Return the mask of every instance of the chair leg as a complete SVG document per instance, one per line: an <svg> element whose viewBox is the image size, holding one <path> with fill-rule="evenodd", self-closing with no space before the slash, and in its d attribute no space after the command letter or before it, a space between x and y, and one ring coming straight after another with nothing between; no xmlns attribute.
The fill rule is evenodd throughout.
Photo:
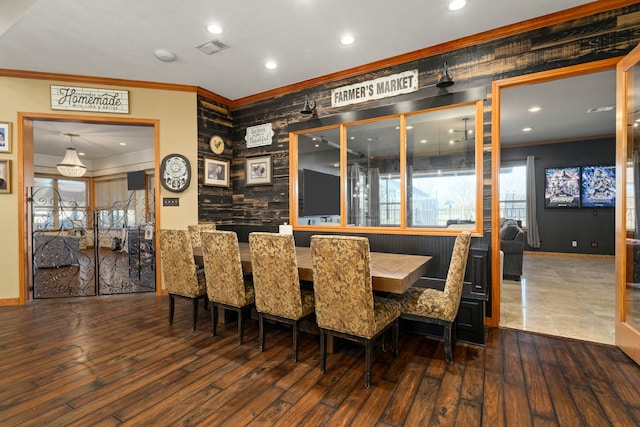
<svg viewBox="0 0 640 427"><path fill-rule="evenodd" d="M212 336L216 336L217 331L218 315L218 308L215 303L211 302L211 309L212 329L211 334Z"/></svg>
<svg viewBox="0 0 640 427"><path fill-rule="evenodd" d="M399 355L399 319L396 319L392 327L392 336L394 353L394 357L397 358Z"/></svg>
<svg viewBox="0 0 640 427"><path fill-rule="evenodd" d="M326 373L325 372L326 364L326 348L327 338L324 330L320 328L320 369L322 374Z"/></svg>
<svg viewBox="0 0 640 427"><path fill-rule="evenodd" d="M205 310L205 311L209 311L209 301L208 296L205 296L203 300L203 306Z"/></svg>
<svg viewBox="0 0 640 427"><path fill-rule="evenodd" d="M293 355L292 359L294 363L297 362L298 346L298 325L297 321L292 325L293 333Z"/></svg>
<svg viewBox="0 0 640 427"><path fill-rule="evenodd" d="M169 297L169 325L172 325L173 320L174 316L175 302L175 298L174 296L170 294Z"/></svg>
<svg viewBox="0 0 640 427"><path fill-rule="evenodd" d="M365 388L370 388L371 378L372 355L372 340L367 340L365 344Z"/></svg>
<svg viewBox="0 0 640 427"><path fill-rule="evenodd" d="M265 342L264 327L264 319L262 314L258 312L259 322L259 348L261 352L264 351Z"/></svg>
<svg viewBox="0 0 640 427"><path fill-rule="evenodd" d="M196 330L198 311L198 300L199 299L195 298L193 300L193 329L191 330L195 331Z"/></svg>
<svg viewBox="0 0 640 427"><path fill-rule="evenodd" d="M453 360L452 351L452 340L451 336L452 332L452 325L453 324L449 323L444 326L444 341L445 359L447 364L452 364Z"/></svg>
<svg viewBox="0 0 640 427"><path fill-rule="evenodd" d="M243 310L241 307L238 311L238 344L241 345L243 344L244 321L244 315Z"/></svg>

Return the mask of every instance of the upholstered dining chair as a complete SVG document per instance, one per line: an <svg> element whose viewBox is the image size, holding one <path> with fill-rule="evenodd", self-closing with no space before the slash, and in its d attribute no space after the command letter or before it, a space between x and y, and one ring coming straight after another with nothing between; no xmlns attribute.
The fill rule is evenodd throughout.
<svg viewBox="0 0 640 427"><path fill-rule="evenodd" d="M191 238L191 242L193 247L201 247L201 237L200 233L204 231L216 231L216 226L212 223L202 223L200 224L188 225L188 230Z"/></svg>
<svg viewBox="0 0 640 427"><path fill-rule="evenodd" d="M402 313L401 318L414 321L444 326L444 339L445 359L447 364L451 364L453 360L453 352L452 348L455 343L455 320L460 304L463 284L471 238L470 231L465 231L458 235L455 241L444 288L444 290L422 288L414 286L408 289L402 297Z"/></svg>
<svg viewBox="0 0 640 427"><path fill-rule="evenodd" d="M193 300L193 331L196 329L198 310L197 306L200 299L206 300L206 285L204 269L198 269L194 261L189 233L185 230L174 230L160 229L159 233L162 268L165 284L169 297L170 306L169 315L169 324L173 323L175 300L176 296Z"/></svg>
<svg viewBox="0 0 640 427"><path fill-rule="evenodd" d="M298 346L298 330L300 320L313 314L314 310L314 300L313 291L300 288L299 276L293 235L261 232L251 232L249 238L256 309L259 320L259 348L263 352L265 344L264 324L267 319L291 325L293 332L293 361L297 362Z"/></svg>
<svg viewBox="0 0 640 427"><path fill-rule="evenodd" d="M227 231L200 231L208 298L212 305L211 309L212 327L212 336L216 335L218 316L218 307L235 311L238 315L238 343L243 344L244 326L244 311L254 304L254 291L252 281L244 279L237 236L235 232Z"/></svg>
<svg viewBox="0 0 640 427"><path fill-rule="evenodd" d="M381 298L373 295L370 267L370 251L368 239L363 237L320 235L311 236L311 251L317 324L320 330L320 369L324 374L326 365L326 341L328 335L343 338L363 344L365 348L365 387L369 389L371 381L372 351L373 341L392 329L394 356L398 356L398 338L400 307L396 302Z"/></svg>

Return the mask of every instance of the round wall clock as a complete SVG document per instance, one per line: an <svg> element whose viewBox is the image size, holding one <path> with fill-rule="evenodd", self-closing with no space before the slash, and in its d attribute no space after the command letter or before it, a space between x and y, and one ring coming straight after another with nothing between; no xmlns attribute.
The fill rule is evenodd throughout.
<svg viewBox="0 0 640 427"><path fill-rule="evenodd" d="M191 169L189 160L185 156L178 154L171 154L166 156L165 156L161 164L160 172L161 182L162 186L169 191L174 192L182 192L189 186L191 177Z"/></svg>
<svg viewBox="0 0 640 427"><path fill-rule="evenodd" d="M220 154L223 153L225 146L224 141L221 137L217 135L213 135L210 139L209 143L211 151L216 154Z"/></svg>

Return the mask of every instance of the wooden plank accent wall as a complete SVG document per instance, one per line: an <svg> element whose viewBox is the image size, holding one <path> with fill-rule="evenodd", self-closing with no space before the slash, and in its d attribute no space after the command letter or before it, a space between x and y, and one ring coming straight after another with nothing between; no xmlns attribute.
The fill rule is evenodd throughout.
<svg viewBox="0 0 640 427"><path fill-rule="evenodd" d="M222 132L222 127L232 137L233 150L227 149L223 155L232 161L232 190L201 187L201 166L199 161L200 210L199 220L233 225L237 227L252 226L270 228L289 221L289 166L288 125L309 119L299 113L307 94L317 101L318 116L324 116L394 104L405 101L431 97L448 92L431 86L437 82L445 60L448 64L456 84L449 89L455 92L490 85L492 81L625 55L640 42L640 4L633 4L618 9L548 26L531 31L483 42L353 77L328 82L234 108L224 119L233 120L230 128L215 120L222 119L220 112L208 107L205 98L200 98L199 129L199 156L210 155L208 139L213 129ZM364 81L412 69L419 69L420 90L410 94L332 109L330 97L332 89L360 81ZM445 261L449 259L453 237L393 235L380 238L380 245L373 250L428 254L442 260L433 271L440 277L446 274ZM483 187L484 237L473 242L489 243L491 224L491 94L485 101L484 178ZM247 156L270 154L273 159L273 186L245 187L244 162ZM247 149L244 139L247 127L271 123L275 133L272 146ZM416 239L422 242L411 250Z"/></svg>
<svg viewBox="0 0 640 427"><path fill-rule="evenodd" d="M197 173L199 222L231 223L233 219L233 185L234 179L232 167L231 174L231 184L229 188L216 187L203 185L204 173L204 157L208 157L233 162L233 146L232 139L233 123L231 111L227 106L217 101L198 94L198 156ZM212 135L220 135L225 142L225 151L219 155L213 153L210 148L209 141Z"/></svg>

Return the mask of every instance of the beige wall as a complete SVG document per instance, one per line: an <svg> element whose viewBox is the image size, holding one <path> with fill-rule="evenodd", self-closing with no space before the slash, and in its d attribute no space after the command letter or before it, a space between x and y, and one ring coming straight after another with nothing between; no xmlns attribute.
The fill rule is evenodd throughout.
<svg viewBox="0 0 640 427"><path fill-rule="evenodd" d="M18 164L19 154L23 148L22 136L18 134L18 115L60 114L66 116L92 116L101 118L158 120L158 160L171 153L179 153L184 155L190 160L192 168L192 179L190 187L184 193L170 193L159 186L158 201L165 197L180 197L180 207L160 208L157 214L157 226L168 228L186 228L187 224L196 223L198 218L197 151L197 97L195 90L191 92L102 85L98 84L82 84L57 81L0 77L0 91L2 95L0 105L0 122L12 122L12 154L0 154L0 160L8 159L12 160L12 194L0 194L0 233L3 243L0 247L0 270L2 274L0 281L0 305L14 303L20 296L20 270L24 267L19 265L19 254L21 238L18 234L19 224L23 219L19 217L19 194L24 193L24 189L18 187L18 174L22 172L22 167ZM84 87L114 88L129 91L130 114L119 114L55 111L50 108L50 84Z"/></svg>

